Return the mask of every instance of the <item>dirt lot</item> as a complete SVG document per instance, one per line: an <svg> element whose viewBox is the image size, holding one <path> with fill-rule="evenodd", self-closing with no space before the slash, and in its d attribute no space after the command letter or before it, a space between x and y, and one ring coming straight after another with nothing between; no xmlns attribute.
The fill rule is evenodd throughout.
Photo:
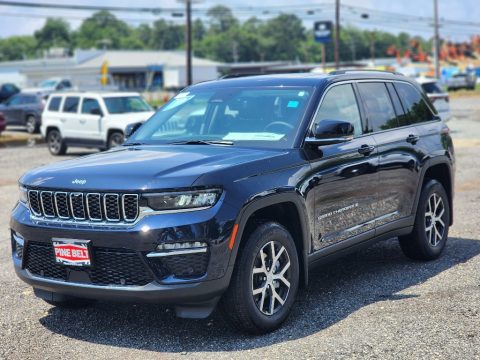
<svg viewBox="0 0 480 360"><path fill-rule="evenodd" d="M257 358L261 359L308 358L341 359L364 358L393 359L480 359L480 238L478 205L480 201L480 97L452 99L453 112L456 118L449 123L455 140L457 155L455 221L444 256L434 262L426 263L412 262L402 255L395 239L385 242L314 271L308 289L301 291L291 317L280 330L266 336L252 337L235 333L217 312L207 320L193 321L176 319L170 310L161 306L100 303L91 308L78 311L56 309L35 298L30 288L16 278L11 264L8 223L9 213L17 198L17 178L30 168L62 159L51 157L44 146L0 148L0 325L0 359L46 359L61 358L82 359L140 358L144 359L175 358Z"/></svg>

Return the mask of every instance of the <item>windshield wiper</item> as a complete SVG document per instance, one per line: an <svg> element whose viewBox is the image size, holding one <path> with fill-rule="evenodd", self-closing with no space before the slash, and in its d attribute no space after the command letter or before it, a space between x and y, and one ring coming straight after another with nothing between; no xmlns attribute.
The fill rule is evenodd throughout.
<svg viewBox="0 0 480 360"><path fill-rule="evenodd" d="M234 143L233 141L221 140L188 140L184 141L182 141L172 142L168 144L175 145L233 145Z"/></svg>
<svg viewBox="0 0 480 360"><path fill-rule="evenodd" d="M135 146L146 145L145 143L135 142L133 143L124 143L123 146Z"/></svg>

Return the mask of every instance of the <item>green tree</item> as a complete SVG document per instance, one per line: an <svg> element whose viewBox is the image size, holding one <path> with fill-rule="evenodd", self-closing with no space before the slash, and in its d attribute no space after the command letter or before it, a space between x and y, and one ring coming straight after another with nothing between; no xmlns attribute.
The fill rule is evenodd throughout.
<svg viewBox="0 0 480 360"><path fill-rule="evenodd" d="M165 21L164 19L160 19L155 21L152 28L150 41L149 45L154 49L176 49L181 47L184 43L184 26Z"/></svg>
<svg viewBox="0 0 480 360"><path fill-rule="evenodd" d="M107 11L101 11L95 13L90 17L84 20L79 29L75 37L76 47L83 48L99 48L106 47L116 49L121 48L121 42L123 38L129 37L131 33L131 29L125 22L118 19L112 14Z"/></svg>
<svg viewBox="0 0 480 360"><path fill-rule="evenodd" d="M209 9L207 13L209 20L210 25L209 32L216 34L226 32L233 28L233 27L238 26L239 21L234 16L230 8L222 5L218 5Z"/></svg>
<svg viewBox="0 0 480 360"><path fill-rule="evenodd" d="M12 36L5 39L0 39L0 61L7 61L18 60L35 57L36 53L37 44L35 38L32 36Z"/></svg>
<svg viewBox="0 0 480 360"><path fill-rule="evenodd" d="M34 36L37 42L38 49L48 49L54 47L65 47L70 48L71 44L69 24L62 19L54 18L48 18L44 26L39 30L35 31Z"/></svg>
<svg viewBox="0 0 480 360"><path fill-rule="evenodd" d="M304 27L301 20L296 15L290 14L281 14L276 17L267 21L263 27L261 36L263 36L271 39L265 58L268 60L294 60L300 58L302 53L302 43L306 40Z"/></svg>

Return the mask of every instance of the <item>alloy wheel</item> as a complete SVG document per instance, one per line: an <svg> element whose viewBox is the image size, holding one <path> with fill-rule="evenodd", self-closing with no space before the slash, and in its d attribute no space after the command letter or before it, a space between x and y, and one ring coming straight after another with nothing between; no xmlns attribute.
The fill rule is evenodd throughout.
<svg viewBox="0 0 480 360"><path fill-rule="evenodd" d="M254 302L258 309L264 314L269 316L278 312L284 305L289 295L291 283L290 258L287 249L283 245L276 241L270 241L263 246L257 254L254 263L252 274L252 294Z"/></svg>
<svg viewBox="0 0 480 360"><path fill-rule="evenodd" d="M49 145L52 152L56 153L60 150L61 144L61 138L58 132L54 131L49 134Z"/></svg>
<svg viewBox="0 0 480 360"><path fill-rule="evenodd" d="M425 216L425 230L427 238L431 246L436 246L442 241L445 230L445 221L444 217L445 213L445 208L444 203L441 197L437 193L433 193L429 198L427 202Z"/></svg>
<svg viewBox="0 0 480 360"><path fill-rule="evenodd" d="M28 133L33 134L35 132L36 126L36 122L34 117L28 117L27 121L26 122L26 128Z"/></svg>

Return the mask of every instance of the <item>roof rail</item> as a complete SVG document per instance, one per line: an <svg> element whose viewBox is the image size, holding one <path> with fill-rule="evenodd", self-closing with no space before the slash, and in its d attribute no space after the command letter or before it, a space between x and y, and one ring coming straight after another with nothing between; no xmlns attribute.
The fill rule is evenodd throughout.
<svg viewBox="0 0 480 360"><path fill-rule="evenodd" d="M394 71L381 70L371 69L347 69L345 70L337 70L329 72L329 75L341 75L349 73L386 73L396 75L402 75L404 74Z"/></svg>

